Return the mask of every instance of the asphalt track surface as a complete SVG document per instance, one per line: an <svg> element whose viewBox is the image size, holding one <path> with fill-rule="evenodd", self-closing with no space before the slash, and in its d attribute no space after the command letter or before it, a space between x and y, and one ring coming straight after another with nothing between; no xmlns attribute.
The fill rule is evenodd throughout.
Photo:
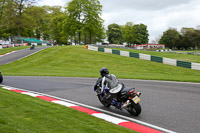
<svg viewBox="0 0 200 133"><path fill-rule="evenodd" d="M38 51L42 50L49 47L46 46L42 46L44 47L35 47L35 49L33 50L28 49L30 48L19 50L13 53L0 57L0 65L7 64L16 60L18 60L25 57L26 56L33 54Z"/></svg>
<svg viewBox="0 0 200 133"><path fill-rule="evenodd" d="M184 133L198 133L200 130L200 83L169 82L165 81L138 80L120 79L120 82L122 82L128 87L136 87L136 89L142 93L140 103L142 107L142 112L139 117L132 116L124 110L123 111L117 110L113 107L107 108L101 105L97 98L95 93L93 90L93 86L97 79L95 78L81 78L59 77L42 77L20 76L4 76L4 82L1 84L5 85L38 92L47 94L70 100L92 106L101 109L124 116L135 119L155 125L164 128L177 132ZM5 56L0 58L7 57Z"/></svg>

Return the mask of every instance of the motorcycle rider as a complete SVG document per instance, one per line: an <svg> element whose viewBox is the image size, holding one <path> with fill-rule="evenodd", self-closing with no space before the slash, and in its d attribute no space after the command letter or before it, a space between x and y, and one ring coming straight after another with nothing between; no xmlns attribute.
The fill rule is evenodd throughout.
<svg viewBox="0 0 200 133"><path fill-rule="evenodd" d="M101 82L101 93L102 93L104 89L103 87L104 87L108 88L109 92L110 93L106 94L102 97L102 101L109 101L107 102L112 103L118 108L120 108L120 102L117 102L117 98L118 92L120 92L123 87L123 84L120 84L118 80L114 74L109 74L109 70L107 68L103 67L102 69L101 67L100 74L102 79ZM116 99L113 101L111 100Z"/></svg>
<svg viewBox="0 0 200 133"><path fill-rule="evenodd" d="M35 45L33 44L31 44L30 49L31 50L35 48Z"/></svg>

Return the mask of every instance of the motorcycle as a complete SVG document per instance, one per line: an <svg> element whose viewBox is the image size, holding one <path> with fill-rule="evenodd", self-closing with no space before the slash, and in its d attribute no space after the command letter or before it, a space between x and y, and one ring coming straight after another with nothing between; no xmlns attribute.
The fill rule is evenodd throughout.
<svg viewBox="0 0 200 133"><path fill-rule="evenodd" d="M30 46L30 50L34 50L35 49L35 45L34 44Z"/></svg>
<svg viewBox="0 0 200 133"><path fill-rule="evenodd" d="M141 106L139 102L140 101L140 97L141 93L135 91L135 88L126 88L125 89L124 84L118 85L121 86L120 90L115 98L113 98L111 103L107 100L103 100L103 97L108 94L111 93L106 86L103 87L103 91L101 91L101 79L100 77L97 81L95 87L94 85L94 90L97 94L97 96L100 102L106 107L110 107L111 105L120 110L124 109L127 110L130 114L134 116L138 116L141 112L142 111ZM116 103L117 101L117 105Z"/></svg>
<svg viewBox="0 0 200 133"><path fill-rule="evenodd" d="M3 77L0 71L0 83L4 82L3 81Z"/></svg>

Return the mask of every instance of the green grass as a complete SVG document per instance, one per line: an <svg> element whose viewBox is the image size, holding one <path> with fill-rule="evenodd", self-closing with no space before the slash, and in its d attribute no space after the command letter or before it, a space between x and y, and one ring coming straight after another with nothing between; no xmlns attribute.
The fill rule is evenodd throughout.
<svg viewBox="0 0 200 133"><path fill-rule="evenodd" d="M117 133L135 133L135 131L122 127L113 124L97 118L82 112L56 104L42 100L38 98L34 98L29 96L6 90L3 90L0 86L0 95L1 93L0 102L0 132L3 133Z"/></svg>
<svg viewBox="0 0 200 133"><path fill-rule="evenodd" d="M173 51L178 53L191 52L200 52L200 50L187 50L189 51L181 50L179 51L180 50L175 51Z"/></svg>
<svg viewBox="0 0 200 133"><path fill-rule="evenodd" d="M176 81L200 82L200 71L180 67L172 66L160 63L142 60L135 58L125 57L117 55L100 52L93 51L89 50L85 50L83 46L61 46L57 47L52 47L44 50L34 55L28 57L21 60L16 61L12 63L0 66L0 71L1 69L3 75L36 76L53 76L76 77L99 77L99 70L103 67L107 67L110 71L110 73L114 73L118 78L133 79L159 80Z"/></svg>
<svg viewBox="0 0 200 133"><path fill-rule="evenodd" d="M171 53L165 52L148 51L142 50L136 50L124 49L120 49L116 48L114 49L120 50L132 52L139 53L147 54L155 56L164 57L168 58L175 59L182 61L193 62L200 63L200 56L196 55L182 54ZM186 52L185 50L184 52Z"/></svg>
<svg viewBox="0 0 200 133"><path fill-rule="evenodd" d="M8 48L0 49L0 55L2 55L6 53L12 52L12 51L24 49L29 48L29 46L21 46L17 47L12 47Z"/></svg>

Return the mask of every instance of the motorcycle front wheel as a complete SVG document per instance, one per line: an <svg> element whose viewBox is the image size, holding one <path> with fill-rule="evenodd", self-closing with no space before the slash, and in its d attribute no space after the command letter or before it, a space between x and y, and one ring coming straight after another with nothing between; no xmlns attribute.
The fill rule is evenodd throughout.
<svg viewBox="0 0 200 133"><path fill-rule="evenodd" d="M130 106L129 105L127 111L132 115L134 116L138 116L141 112L142 111L141 107L139 103L135 104L136 103L132 103Z"/></svg>
<svg viewBox="0 0 200 133"><path fill-rule="evenodd" d="M102 95L98 95L98 98L101 103L106 107L110 107L112 105L110 103L104 102L100 99L102 99Z"/></svg>

